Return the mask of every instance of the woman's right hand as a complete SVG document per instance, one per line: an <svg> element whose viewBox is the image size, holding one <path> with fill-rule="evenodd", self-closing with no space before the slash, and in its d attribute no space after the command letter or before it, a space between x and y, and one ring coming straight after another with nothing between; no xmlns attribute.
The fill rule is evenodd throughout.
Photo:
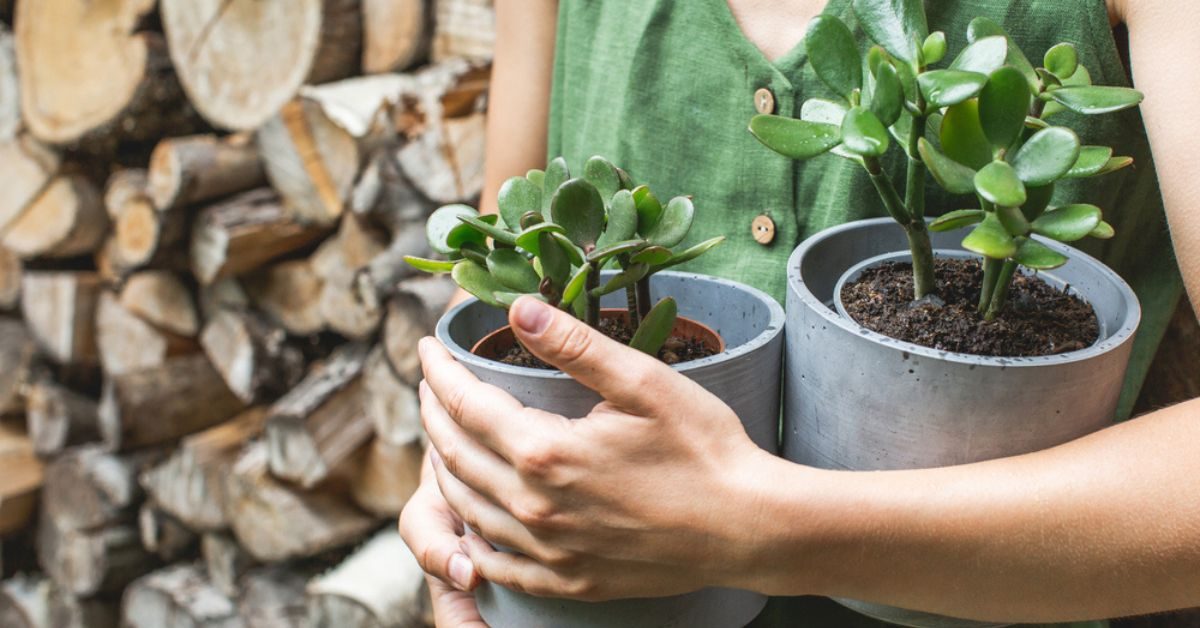
<svg viewBox="0 0 1200 628"><path fill-rule="evenodd" d="M427 453L423 467L421 484L404 508L399 521L400 533L426 573L432 601L436 626L475 628L488 628L479 615L472 592L481 580L473 565L461 547L463 524L460 518L452 511L441 493Z"/></svg>

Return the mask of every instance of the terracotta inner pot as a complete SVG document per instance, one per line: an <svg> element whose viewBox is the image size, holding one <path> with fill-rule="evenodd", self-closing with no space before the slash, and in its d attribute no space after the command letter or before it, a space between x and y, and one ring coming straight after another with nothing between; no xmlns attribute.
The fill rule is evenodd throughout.
<svg viewBox="0 0 1200 628"><path fill-rule="evenodd" d="M725 343L722 337L713 329L697 321L678 316L670 336L699 341L716 355L725 352ZM511 326L505 326L481 338L472 348L471 352L480 357L495 360L504 355L515 343L515 336ZM601 318L606 319L617 319L628 323L628 310L621 308L607 308L601 310Z"/></svg>

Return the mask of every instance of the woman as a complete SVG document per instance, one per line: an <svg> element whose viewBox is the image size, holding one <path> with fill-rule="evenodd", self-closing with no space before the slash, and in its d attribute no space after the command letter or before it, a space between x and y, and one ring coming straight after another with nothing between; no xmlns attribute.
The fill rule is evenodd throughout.
<svg viewBox="0 0 1200 628"><path fill-rule="evenodd" d="M949 469L860 474L812 470L768 456L752 446L729 408L672 371L527 298L514 306L510 317L526 347L601 393L608 401L580 421L529 410L497 390L480 384L435 342L423 341L422 413L434 447L423 484L402 515L401 530L429 575L439 626L481 625L469 593L481 578L538 594L592 599L678 593L714 584L778 594L845 596L985 621L1044 622L1120 616L1200 604L1200 401L1154 413L1047 452ZM798 45L808 20L823 9L852 21L848 0L658 0L554 1L497 2L497 41L489 122L486 211L502 181L562 153L575 168L590 154L605 155L666 195L694 193L699 216L691 237L730 236L722 252L702 258L695 270L739 279L782 298L785 260L797 241L829 225L883 213L866 179L853 165L831 158L796 164L774 155L751 139L744 126L755 111L794 115L803 99L824 94ZM1134 397L1183 281L1200 306L1200 220L1187 210L1200 204L1200 183L1188 151L1200 133L1200 41L1190 30L1200 22L1200 6L1188 0L930 0L930 23L960 49L968 20L983 14L1005 25L1024 49L1038 52L1059 41L1074 42L1099 85L1126 81L1110 28L1121 23L1128 27L1133 77L1148 98L1138 112L1087 122L1084 142L1108 144L1138 159L1138 171L1067 192L1103 206L1121 236L1096 252L1133 284L1146 310L1124 406ZM497 553L478 537L460 538L463 521L526 556ZM773 234L766 245L755 242L749 227L757 218ZM1166 253L1173 239L1180 269Z"/></svg>

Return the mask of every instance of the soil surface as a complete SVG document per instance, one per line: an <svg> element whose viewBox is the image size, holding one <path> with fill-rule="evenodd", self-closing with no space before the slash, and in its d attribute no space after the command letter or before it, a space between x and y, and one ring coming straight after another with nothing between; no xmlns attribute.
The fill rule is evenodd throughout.
<svg viewBox="0 0 1200 628"><path fill-rule="evenodd" d="M703 343L695 339L672 336L664 344L658 355L659 359L669 365L696 360L711 356L715 353ZM547 364L532 354L520 344L515 344L498 361L510 365L549 370L557 370L557 368ZM633 337L633 331L623 320L612 318L601 319L600 332L626 346Z"/></svg>
<svg viewBox="0 0 1200 628"><path fill-rule="evenodd" d="M993 321L986 321L977 309L983 275L979 261L940 258L935 261L935 274L939 292L937 298L913 302L912 268L910 263L888 263L867 269L856 282L844 286L842 296L847 311L854 320L873 331L895 338L939 350L995 357L1030 357L1056 354L1087 348L1098 339L1099 329L1095 313L1091 306L1077 297L1055 289L1036 276L1018 273L1014 276L1005 308Z"/></svg>

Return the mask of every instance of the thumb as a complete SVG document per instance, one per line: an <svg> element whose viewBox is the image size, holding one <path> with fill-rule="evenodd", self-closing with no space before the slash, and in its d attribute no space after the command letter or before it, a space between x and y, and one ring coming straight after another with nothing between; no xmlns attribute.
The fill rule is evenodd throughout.
<svg viewBox="0 0 1200 628"><path fill-rule="evenodd" d="M567 313L531 297L522 297L513 304L509 314L510 322L519 341L538 358L560 369L613 404L628 412L646 416L654 416L660 398L673 398L668 389L682 381L691 384L654 357L620 344Z"/></svg>

